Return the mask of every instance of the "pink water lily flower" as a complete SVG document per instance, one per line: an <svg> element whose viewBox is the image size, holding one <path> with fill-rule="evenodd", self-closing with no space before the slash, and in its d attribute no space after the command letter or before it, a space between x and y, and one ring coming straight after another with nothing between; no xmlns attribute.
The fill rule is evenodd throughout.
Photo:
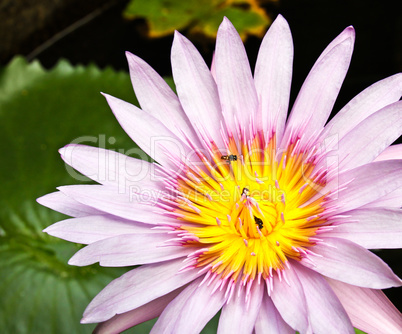
<svg viewBox="0 0 402 334"><path fill-rule="evenodd" d="M59 151L67 164L101 184L64 186L56 192L37 199L39 203L73 217L50 226L44 231L51 235L77 243L88 244L69 260L70 265L84 266L99 262L103 266L139 266L116 279L95 297L84 313L82 323L99 323L97 333L118 333L139 323L158 317L151 333L199 333L212 317L221 311L217 333L354 333L353 326L369 333L402 333L402 316L380 289L401 286L401 281L384 262L367 249L397 248L402 246L402 159L402 146L390 146L402 132L401 74L395 75L373 84L353 99L326 124L349 66L355 39L354 28L348 27L328 45L310 71L287 118L292 71L293 45L290 30L284 18L279 15L263 39L253 75L241 39L228 19L224 19L218 31L214 61L210 70L195 47L179 33L175 33L171 60L177 96L151 67L134 55L127 53L133 87L142 109L106 94L106 99L121 125L135 143L156 162L149 162L104 149L78 145L68 145Z"/></svg>

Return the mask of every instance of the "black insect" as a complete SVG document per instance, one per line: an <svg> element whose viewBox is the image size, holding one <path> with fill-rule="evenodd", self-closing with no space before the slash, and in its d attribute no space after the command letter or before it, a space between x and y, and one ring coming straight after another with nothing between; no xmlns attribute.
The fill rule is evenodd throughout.
<svg viewBox="0 0 402 334"><path fill-rule="evenodd" d="M230 154L232 155L225 155L221 156L221 159L226 161L230 164L233 161L237 161L237 155L236 155Z"/></svg>
<svg viewBox="0 0 402 334"><path fill-rule="evenodd" d="M258 226L258 227L260 230L263 229L263 221L259 218L255 216L254 215L255 222Z"/></svg>
<svg viewBox="0 0 402 334"><path fill-rule="evenodd" d="M244 187L242 191L242 194L241 195L249 196L250 192L248 188L246 187Z"/></svg>

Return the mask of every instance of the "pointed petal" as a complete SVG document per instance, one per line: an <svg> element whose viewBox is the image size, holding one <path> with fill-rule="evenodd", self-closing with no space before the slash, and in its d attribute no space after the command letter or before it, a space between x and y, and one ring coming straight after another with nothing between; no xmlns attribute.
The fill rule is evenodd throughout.
<svg viewBox="0 0 402 334"><path fill-rule="evenodd" d="M258 334L272 333L291 334L295 334L295 330L294 330L284 321L275 307L271 299L265 294L256 320L255 329L255 333Z"/></svg>
<svg viewBox="0 0 402 334"><path fill-rule="evenodd" d="M374 290L351 285L327 278L329 284L342 303L355 327L367 333L372 333L393 334L402 332L402 315L388 299L381 290Z"/></svg>
<svg viewBox="0 0 402 334"><path fill-rule="evenodd" d="M217 36L215 59L216 77L220 100L222 109L226 123L229 129L236 129L236 125L235 118L242 128L248 130L251 118L259 128L262 120L256 119L256 115L258 106L258 100L248 59L244 46L238 33L230 21L225 17L219 28Z"/></svg>
<svg viewBox="0 0 402 334"><path fill-rule="evenodd" d="M337 136L339 140L366 118L375 112L399 100L402 94L402 74L397 74L380 81L367 88L350 101L345 107L340 110L326 126L321 137L331 137L335 135Z"/></svg>
<svg viewBox="0 0 402 334"><path fill-rule="evenodd" d="M279 144L282 138L286 120L289 102L290 91L292 75L293 55L293 42L289 26L285 19L279 14L270 27L261 44L255 67L255 76L254 74L255 85L259 100L263 130L270 133L275 132L277 141Z"/></svg>
<svg viewBox="0 0 402 334"><path fill-rule="evenodd" d="M166 233L146 233L144 234L128 234L115 236L95 242L79 250L68 262L70 265L85 266L93 264L97 262L102 266L115 267L131 266L152 263L156 263L187 256L192 250L188 248L180 246L166 246L164 243L173 238Z"/></svg>
<svg viewBox="0 0 402 334"><path fill-rule="evenodd" d="M165 262L141 266L128 272L120 277L114 280L95 297L88 306L84 313L81 323L95 323L104 321L109 319L116 314L121 314L137 308L167 294L172 291L185 285L200 276L197 270L187 271L184 273L177 273L183 266L182 258Z"/></svg>
<svg viewBox="0 0 402 334"><path fill-rule="evenodd" d="M154 165L146 161L132 158L128 156L109 150L82 145L70 144L59 150L63 160L75 169L93 180L105 185L117 186L121 189L135 185L140 181L149 188L157 189L161 187L157 183L150 180L151 173L153 173Z"/></svg>
<svg viewBox="0 0 402 334"><path fill-rule="evenodd" d="M174 132L180 139L185 140L182 131L193 143L199 143L198 139L190 122L182 108L179 99L162 77L150 66L140 58L126 51L126 56L129 64L130 76L133 87L142 109L162 122L169 129L174 129Z"/></svg>
<svg viewBox="0 0 402 334"><path fill-rule="evenodd" d="M322 129L329 116L334 104L349 66L353 50L355 35L353 27L348 27L325 49L314 65L302 86L294 104L286 127L286 134L282 143L285 144L290 136L291 131L302 132L306 141L313 135L318 135L317 131Z"/></svg>
<svg viewBox="0 0 402 334"><path fill-rule="evenodd" d="M278 277L274 276L273 290L271 293L272 300L276 308L285 322L295 330L304 333L308 331L309 326L307 304L302 285L293 268L286 270L286 275L290 285L283 281L279 281Z"/></svg>
<svg viewBox="0 0 402 334"><path fill-rule="evenodd" d="M401 280L396 276L385 262L369 251L364 248L345 239L324 237L323 239L325 243L316 245L311 249L320 256L311 257L314 267L311 263L302 260L301 263L307 267L325 276L347 283L363 287L378 289L400 286L402 285Z"/></svg>
<svg viewBox="0 0 402 334"><path fill-rule="evenodd" d="M206 131L210 139L214 140L220 148L224 147L221 136L220 129L222 118L222 114L220 109L218 91L214 80L204 60L192 43L176 31L173 43L171 57L173 76L180 101L190 121L197 130Z"/></svg>
<svg viewBox="0 0 402 334"><path fill-rule="evenodd" d="M309 318L313 333L325 333L331 327L331 333L347 334L345 333L353 334L355 333L351 322L345 310L335 294L321 275L313 271L308 269L297 263L295 266L297 275L303 288L307 303Z"/></svg>
<svg viewBox="0 0 402 334"><path fill-rule="evenodd" d="M196 334L201 332L201 331L208 322L220 309L225 302L224 291L217 291L211 294L211 288L206 284L199 286L203 279L201 278L191 283L188 287L167 306L152 329L151 333L181 333Z"/></svg>
<svg viewBox="0 0 402 334"><path fill-rule="evenodd" d="M246 297L246 287L238 287L240 288L239 292L235 291L233 297L222 309L217 332L219 334L244 333L252 333L260 309L265 287L263 283L259 284L255 280L250 291L250 295Z"/></svg>
<svg viewBox="0 0 402 334"><path fill-rule="evenodd" d="M386 148L374 161L379 161L395 159L402 159L402 144L397 144L399 145L393 145Z"/></svg>
<svg viewBox="0 0 402 334"><path fill-rule="evenodd" d="M48 227L43 231L53 236L72 242L84 244L88 244L115 236L124 234L143 233L157 233L157 230L151 229L149 225L126 220L120 218L107 215L96 215L86 217L69 219L58 222Z"/></svg>
<svg viewBox="0 0 402 334"><path fill-rule="evenodd" d="M104 94L110 107L121 126L133 141L146 153L153 159L160 163L163 166L168 167L174 170L179 169L172 161L170 156L184 160L189 154L189 150L186 144L182 141L162 123L151 115L144 112L142 110L131 104L106 94Z"/></svg>
<svg viewBox="0 0 402 334"><path fill-rule="evenodd" d="M37 202L42 205L51 209L72 217L83 217L91 215L99 215L103 214L103 212L94 208L81 203L71 198L59 191L58 191L43 196L37 199Z"/></svg>
<svg viewBox="0 0 402 334"><path fill-rule="evenodd" d="M365 248L372 249L402 248L402 211L399 209L383 208L368 208L364 209L358 209L350 211L347 214L348 218L334 229L333 231L321 234L321 236L334 237L346 239L351 241Z"/></svg>
<svg viewBox="0 0 402 334"><path fill-rule="evenodd" d="M335 151L338 155L340 163L339 168L343 170L357 167L373 161L382 152L399 137L402 132L402 102L397 102L387 106L368 117L341 139L339 143L339 148Z"/></svg>
<svg viewBox="0 0 402 334"><path fill-rule="evenodd" d="M402 187L399 187L393 191L361 207L362 208L366 208L385 207L396 208L400 209L402 206Z"/></svg>
<svg viewBox="0 0 402 334"><path fill-rule="evenodd" d="M160 222L169 220L169 218L162 215L164 211L155 207L155 201L163 194L149 192L147 195L147 201L141 201L142 197L141 195L124 193L120 193L117 189L99 185L76 185L72 186L65 186L59 187L59 190L68 196L81 203L87 205L103 212L108 213L123 218L150 224L156 224Z"/></svg>
<svg viewBox="0 0 402 334"><path fill-rule="evenodd" d="M375 162L358 167L340 174L338 179L332 180L326 188L332 192L331 197L334 210L330 215L334 215L355 209L372 202L398 189L402 186L402 160L388 160L384 161ZM342 189L338 192L338 187L342 187L346 184L346 188ZM326 190L320 192L325 194Z"/></svg>
<svg viewBox="0 0 402 334"><path fill-rule="evenodd" d="M105 322L100 323L95 329L93 333L96 334L117 334L123 332L123 331L143 322L150 320L159 316L165 308L184 288L179 288L142 306L135 309L122 314L115 315L114 317L110 319Z"/></svg>

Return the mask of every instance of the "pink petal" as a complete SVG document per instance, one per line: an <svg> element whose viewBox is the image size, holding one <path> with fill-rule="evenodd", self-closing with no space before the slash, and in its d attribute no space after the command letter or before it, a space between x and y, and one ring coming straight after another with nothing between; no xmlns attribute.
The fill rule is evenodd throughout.
<svg viewBox="0 0 402 334"><path fill-rule="evenodd" d="M379 161L395 159L402 159L402 144L397 144L399 145L393 145L386 148L374 161Z"/></svg>
<svg viewBox="0 0 402 334"><path fill-rule="evenodd" d="M291 131L301 131L304 137L304 140L308 140L312 135L316 135L321 131L331 112L349 66L354 44L355 34L353 27L348 27L326 48L312 68L299 92L290 114L286 128L286 134L282 143L285 144L290 136Z"/></svg>
<svg viewBox="0 0 402 334"><path fill-rule="evenodd" d="M330 203L334 208L330 215L334 215L355 209L372 202L394 191L402 186L402 160L388 160L384 161L375 162L358 167L340 174L339 177L331 181L326 188L332 192L331 197L334 200ZM325 189L321 193L326 193ZM341 190L338 192L339 185Z"/></svg>
<svg viewBox="0 0 402 334"><path fill-rule="evenodd" d="M309 318L313 333L326 333L330 327L332 333L346 334L347 333L353 334L355 333L351 322L345 310L335 294L321 275L300 265L297 262L295 270L303 288L307 303Z"/></svg>
<svg viewBox="0 0 402 334"><path fill-rule="evenodd" d="M310 257L314 264L301 260L302 264L325 276L347 283L363 287L378 289L401 286L401 280L396 276L385 262L369 251L364 248L345 239L324 237L324 244L317 244L311 249L319 256Z"/></svg>
<svg viewBox="0 0 402 334"><path fill-rule="evenodd" d="M198 139L191 124L182 108L179 99L162 77L150 66L144 61L138 57L126 51L126 56L129 64L130 76L136 96L141 106L142 110L152 115L166 125L167 128L174 129L174 132L180 139L185 140L182 132L194 143L199 143Z"/></svg>
<svg viewBox="0 0 402 334"><path fill-rule="evenodd" d="M220 131L221 128L222 114L220 109L218 91L214 80L204 60L192 43L176 31L173 43L171 57L173 76L180 101L187 115L196 130L206 131L209 135L209 139L213 139L217 144L219 148L224 147Z"/></svg>
<svg viewBox="0 0 402 334"><path fill-rule="evenodd" d="M340 162L339 169L349 169L357 167L373 161L381 152L398 138L402 132L402 102L397 102L387 106L368 117L341 139L339 143L339 147L336 151Z"/></svg>
<svg viewBox="0 0 402 334"><path fill-rule="evenodd" d="M249 294L246 298L246 287L241 287L239 291L235 291L232 298L222 309L217 332L219 334L244 333L252 333L254 328L264 294L265 284L258 284L258 282L254 281Z"/></svg>
<svg viewBox="0 0 402 334"><path fill-rule="evenodd" d="M227 127L232 130L237 128L236 121L244 129L249 129L250 119L253 120L256 127L260 127L261 120L256 118L258 106L258 100L248 59L245 49L240 37L231 22L225 17L219 28L217 36L215 58L216 77L221 105Z"/></svg>
<svg viewBox="0 0 402 334"><path fill-rule="evenodd" d="M80 203L70 197L67 196L61 192L57 191L43 196L37 199L37 202L42 205L51 209L72 217L83 217L91 215L100 215L104 212L91 207Z"/></svg>
<svg viewBox="0 0 402 334"><path fill-rule="evenodd" d="M118 189L108 187L99 185L74 185L72 186L65 186L59 187L59 190L68 196L81 203L87 205L103 212L118 216L127 219L152 224L156 224L162 221L167 221L170 219L161 215L164 211L155 207L154 204L161 194L150 191L144 199L148 201L142 200L142 194L119 193ZM147 189L140 190L145 193Z"/></svg>
<svg viewBox="0 0 402 334"><path fill-rule="evenodd" d="M146 161L132 158L128 156L109 150L82 145L70 144L59 150L62 158L65 162L83 174L98 182L106 185L117 186L121 189L136 185L140 182L149 188L158 189L162 187L155 181L150 181L150 176L154 169L154 165Z"/></svg>
<svg viewBox="0 0 402 334"><path fill-rule="evenodd" d="M88 244L111 237L124 234L143 233L157 233L157 230L151 229L149 225L122 219L117 217L102 215L98 215L94 216L88 216L80 218L74 218L61 221L54 224L48 227L43 231L53 236L72 242L84 244Z"/></svg>
<svg viewBox="0 0 402 334"><path fill-rule="evenodd" d="M177 273L183 266L182 259L167 261L167 262L145 265L130 271L118 278L114 280L95 297L88 306L84 313L84 317L81 322L84 323L95 323L104 321L109 319L115 315L127 312L137 308L171 292L194 280L200 275L197 270L187 271L184 273Z"/></svg>
<svg viewBox="0 0 402 334"><path fill-rule="evenodd" d="M282 318L275 307L271 299L265 294L256 320L255 327L255 333L258 334L273 333L290 334L294 334L295 332Z"/></svg>
<svg viewBox="0 0 402 334"><path fill-rule="evenodd" d="M402 248L402 212L400 209L382 208L367 208L353 210L346 213L347 217L344 222L341 220L339 225L332 231L321 234L321 236L325 236L341 238L349 240L365 248L371 249L392 248Z"/></svg>
<svg viewBox="0 0 402 334"><path fill-rule="evenodd" d="M350 101L344 108L342 108L326 126L321 137L328 137L337 136L338 140L342 138L350 131L366 118L375 112L394 102L398 101L401 95L402 89L402 74L397 74L380 81L367 88Z"/></svg>
<svg viewBox="0 0 402 334"><path fill-rule="evenodd" d="M309 326L307 303L303 288L293 268L286 270L286 276L290 285L290 286L283 280L279 281L278 277L274 275L273 290L271 293L272 300L276 308L285 322L295 330L304 333L308 332Z"/></svg>
<svg viewBox="0 0 402 334"><path fill-rule="evenodd" d="M275 132L277 141L279 144L282 138L286 120L288 108L292 74L293 56L293 42L289 26L285 19L280 14L270 27L261 44L256 63L254 78L260 106L259 110L262 114L262 123L264 132Z"/></svg>
<svg viewBox="0 0 402 334"><path fill-rule="evenodd" d="M181 294L174 299L165 309L152 329L151 333L178 333L195 334L200 333L203 328L208 322L220 309L225 302L224 291L217 291L211 294L211 287L206 284L199 286L203 279L201 278L196 280L183 290Z"/></svg>
<svg viewBox="0 0 402 334"><path fill-rule="evenodd" d="M351 319L353 325L357 328L365 332L370 333L393 334L402 332L402 318L401 314L387 298L382 291L363 288L351 285L327 278L327 281L342 303L348 314Z"/></svg>
<svg viewBox="0 0 402 334"><path fill-rule="evenodd" d="M181 140L162 123L151 115L131 104L106 94L104 94L109 105L123 129L138 146L153 159L160 163L162 166L169 167L175 171L179 168L172 162L171 157L184 160L190 153L188 146ZM146 160L146 155L144 154L141 160Z"/></svg>
<svg viewBox="0 0 402 334"><path fill-rule="evenodd" d="M402 187L399 187L393 191L361 207L362 208L386 207L396 208L398 208L398 209L402 207Z"/></svg>
<svg viewBox="0 0 402 334"><path fill-rule="evenodd" d="M105 322L100 323L95 329L93 333L96 334L117 334L123 332L123 331L143 322L147 321L159 316L165 308L184 288L180 288L173 291L168 294L154 300L146 304L131 311L121 314L116 315L112 318Z"/></svg>
<svg viewBox="0 0 402 334"><path fill-rule="evenodd" d="M79 250L68 262L70 265L83 266L90 265L99 262L100 266L118 267L129 266L160 262L183 257L194 251L187 247L177 246L166 246L165 243L173 237L165 233L145 233L143 234L128 234L115 236L95 242Z"/></svg>

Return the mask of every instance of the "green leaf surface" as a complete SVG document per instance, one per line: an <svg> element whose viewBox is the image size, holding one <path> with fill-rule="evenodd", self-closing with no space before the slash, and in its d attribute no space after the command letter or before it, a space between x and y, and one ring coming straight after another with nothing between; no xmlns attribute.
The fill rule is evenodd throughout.
<svg viewBox="0 0 402 334"><path fill-rule="evenodd" d="M0 175L0 303L2 307L0 326L2 333L91 333L94 325L81 325L79 321L86 306L95 295L114 278L122 274L126 269L102 268L96 265L82 268L67 265L67 261L81 246L48 236L42 230L53 223L67 217L36 204L35 199L47 193L55 191L57 186L88 181L77 180L69 175L58 153L59 148L71 142L77 142L88 145L127 150L135 146L118 124L100 91L104 91L136 104L128 73L117 73L110 69L100 70L94 66L82 67L73 67L65 61L60 61L54 69L46 72L37 61L28 65L22 57L17 57L7 67L0 70L0 150L1 154Z"/></svg>
<svg viewBox="0 0 402 334"><path fill-rule="evenodd" d="M261 36L271 22L271 20L262 8L253 0L239 0L235 1L215 0L182 1L178 0L151 0L145 1L131 0L127 6L123 14L127 19L145 18L149 24L149 37L159 37L171 34L176 30L189 29L193 33L201 33L211 37L215 37L219 26L224 16L228 17L232 22L243 39L248 35L254 35Z"/></svg>

